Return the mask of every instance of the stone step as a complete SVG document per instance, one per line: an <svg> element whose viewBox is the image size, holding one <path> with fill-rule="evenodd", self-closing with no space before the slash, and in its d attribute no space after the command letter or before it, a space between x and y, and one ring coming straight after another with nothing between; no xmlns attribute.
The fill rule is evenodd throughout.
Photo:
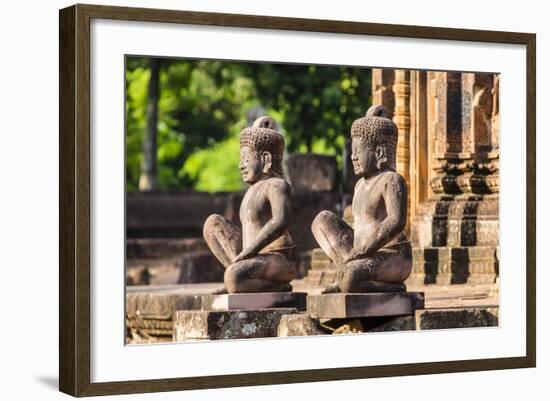
<svg viewBox="0 0 550 401"><path fill-rule="evenodd" d="M430 275L445 274L463 275L482 274L490 274L494 276L498 276L498 268L495 263L490 261L478 262L472 261L468 263L461 264L457 262L442 262L438 263L434 262L417 261L413 261L413 265L412 274L426 274Z"/></svg>
<svg viewBox="0 0 550 401"><path fill-rule="evenodd" d="M499 288L498 284L475 284L477 285L468 284L438 285L433 284L429 285L408 285L408 291L424 292L425 296L425 309L470 308L499 307Z"/></svg>
<svg viewBox="0 0 550 401"><path fill-rule="evenodd" d="M334 334L345 334L367 332L378 332L395 331L414 330L418 331L425 330L490 327L498 326L498 317L499 313L498 308L489 308L481 307L479 308L460 308L438 309L418 309L413 315L409 315L390 317L377 317L348 319L346 320L339 319L326 321L321 323L323 328L327 328Z"/></svg>
<svg viewBox="0 0 550 401"><path fill-rule="evenodd" d="M326 260L312 260L311 265L311 269L316 270L335 270L338 268L328 259Z"/></svg>
<svg viewBox="0 0 550 401"><path fill-rule="evenodd" d="M189 251L177 256L150 259L144 258L131 258L127 259L126 263L127 285L150 285L190 283L219 282L223 280L225 270L221 264L210 251Z"/></svg>
<svg viewBox="0 0 550 401"><path fill-rule="evenodd" d="M276 308L280 309L294 309L294 313L281 316L290 316L277 320L281 315L271 315L279 325L271 324L271 336L320 335L333 333L337 334L400 330L426 330L452 328L481 327L498 325L499 288L497 284L420 285L409 286L408 291L424 293L424 309L419 309L413 314L395 316L332 318L319 318L309 312L301 313L295 308ZM190 311L201 312L203 297L220 287L222 283L184 285L128 287L126 297L126 327L127 343L156 343L173 341L175 316L179 312ZM308 287L306 280L299 280L299 284L294 287L300 291L318 294L319 286ZM343 295L341 294L329 294L322 297Z"/></svg>
<svg viewBox="0 0 550 401"><path fill-rule="evenodd" d="M304 279L305 282L315 286L327 286L333 283L334 280L336 279L337 273L335 270L310 270L308 274Z"/></svg>
<svg viewBox="0 0 550 401"><path fill-rule="evenodd" d="M498 248L489 246L477 246L456 248L448 247L424 248L413 248L413 267L407 283L444 284L456 284L467 283L476 284L493 283L498 276ZM306 278L309 282L327 285L333 281L333 275L324 275L319 272L336 271L337 268L320 248L312 249L311 265Z"/></svg>
<svg viewBox="0 0 550 401"><path fill-rule="evenodd" d="M428 247L424 248L416 247L412 247L413 259L438 262L439 261L462 261L485 260L498 260L498 246L474 246L456 247L445 246L441 247Z"/></svg>
<svg viewBox="0 0 550 401"><path fill-rule="evenodd" d="M498 268L495 263L490 261L478 262L473 261L461 264L457 262L442 262L438 263L434 262L417 261L413 261L413 265L412 274L423 274L432 275L445 274L462 275L485 274L490 274L494 276L498 276Z"/></svg>
<svg viewBox="0 0 550 401"><path fill-rule="evenodd" d="M345 334L416 330L415 331L460 328L498 327L498 308L461 308L434 310L416 310L414 314L391 316L383 316L356 318L343 318L321 321L316 317L306 313L299 313L294 309L290 308L286 308L240 311L180 311L175 314L173 341L234 339L336 334Z"/></svg>
<svg viewBox="0 0 550 401"><path fill-rule="evenodd" d="M208 246L203 238L198 237L196 238L128 238L126 241L126 257L130 259L148 259L163 258L180 255L186 252L197 251L204 251L208 250Z"/></svg>
<svg viewBox="0 0 550 401"><path fill-rule="evenodd" d="M202 293L209 293L214 289L220 286L220 284L195 284L190 286L183 285L175 286L164 285L138 286L131 286L126 288L126 342L130 344L144 344L172 341L173 333L173 313L178 310L200 310L202 303Z"/></svg>
<svg viewBox="0 0 550 401"><path fill-rule="evenodd" d="M126 317L129 319L147 319L168 320L172 318L172 314L178 310L188 310L192 309L197 310L201 309L202 303L202 296L189 294L175 293L138 292L134 293L127 293L126 298Z"/></svg>
<svg viewBox="0 0 550 401"><path fill-rule="evenodd" d="M474 285L481 284L494 284L499 276L492 274L475 274L463 276L448 274L441 274L433 275L417 273L412 273L405 282L407 286L413 286L425 284L438 285L449 285L470 284Z"/></svg>
<svg viewBox="0 0 550 401"><path fill-rule="evenodd" d="M470 247L443 247L421 248L413 248L413 267L411 275L407 281L408 284L416 283L435 284L445 285L446 284L465 284L463 283L475 284L494 283L499 275L498 258L498 247L488 246L474 246Z"/></svg>
<svg viewBox="0 0 550 401"><path fill-rule="evenodd" d="M311 252L311 254L312 260L325 261L330 261L330 259L329 258L321 248L314 248Z"/></svg>

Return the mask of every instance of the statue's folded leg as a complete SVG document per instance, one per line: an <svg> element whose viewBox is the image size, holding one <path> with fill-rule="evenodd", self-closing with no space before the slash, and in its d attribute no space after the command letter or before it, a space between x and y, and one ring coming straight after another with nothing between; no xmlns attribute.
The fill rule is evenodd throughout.
<svg viewBox="0 0 550 401"><path fill-rule="evenodd" d="M277 253L259 254L255 257L237 262L226 269L224 279L225 287L229 293L258 292L283 292L292 291L292 286L288 283L296 277L296 263L285 256Z"/></svg>
<svg viewBox="0 0 550 401"><path fill-rule="evenodd" d="M409 242L407 242L391 248L385 248L378 251L371 256L363 259L355 260L346 263L339 272L338 285L341 291L346 292L366 293L369 292L390 292L407 291L404 282L409 275L412 268L411 247Z"/></svg>
<svg viewBox="0 0 550 401"><path fill-rule="evenodd" d="M331 260L338 265L343 265L353 249L353 229L343 220L333 213L325 210L319 213L314 220L312 224L312 232L317 242Z"/></svg>
<svg viewBox="0 0 550 401"><path fill-rule="evenodd" d="M214 214L208 217L203 227L203 235L211 251L226 269L231 265L233 261L241 251L242 247L242 235L240 230L234 223L220 215Z"/></svg>

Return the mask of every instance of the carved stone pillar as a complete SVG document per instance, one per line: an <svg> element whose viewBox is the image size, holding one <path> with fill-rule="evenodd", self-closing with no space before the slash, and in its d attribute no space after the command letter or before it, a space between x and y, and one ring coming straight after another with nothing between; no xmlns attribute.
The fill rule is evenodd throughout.
<svg viewBox="0 0 550 401"><path fill-rule="evenodd" d="M390 69L372 69L372 104L381 104L387 109L390 114L390 118L393 118L394 114L395 104L394 82L395 80L396 70Z"/></svg>
<svg viewBox="0 0 550 401"><path fill-rule="evenodd" d="M495 121L493 109L498 102L496 93L493 89L495 77L491 74L477 74L469 73L463 75L462 80L463 104L463 161L459 167L462 173L457 182L463 194L498 194L498 126L495 134L492 126Z"/></svg>
<svg viewBox="0 0 550 401"><path fill-rule="evenodd" d="M461 73L440 72L435 74L436 86L434 94L436 98L435 147L434 161L432 167L436 174L429 183L434 193L440 195L448 194L453 195L460 192L455 178L460 174L458 167L460 163L460 156L462 145L462 129L461 110L462 106Z"/></svg>
<svg viewBox="0 0 550 401"><path fill-rule="evenodd" d="M410 71L410 120L409 173L410 177L409 184L409 219L408 223L409 227L413 216L416 214L417 207L428 199L429 191L429 156L428 113L428 99L427 95L428 85L428 75L426 71Z"/></svg>
<svg viewBox="0 0 550 401"><path fill-rule="evenodd" d="M412 280L421 278L426 283L492 283L498 275L498 248L499 242L498 201L498 76L490 74L443 72L431 72L428 78L428 95L433 97L428 103L428 117L436 120L428 122L430 141L433 145L430 163L433 173L430 182L432 193L427 201L418 206L412 225L412 234L414 261Z"/></svg>
<svg viewBox="0 0 550 401"><path fill-rule="evenodd" d="M410 175L409 171L410 163L410 92L410 70L395 70L395 79L393 89L395 96L395 106L393 119L398 128L397 161L397 172L405 178L406 182L410 182Z"/></svg>

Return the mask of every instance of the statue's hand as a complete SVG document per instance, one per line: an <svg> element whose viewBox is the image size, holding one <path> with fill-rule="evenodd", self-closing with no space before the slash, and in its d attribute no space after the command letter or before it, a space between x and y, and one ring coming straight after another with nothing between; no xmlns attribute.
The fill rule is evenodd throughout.
<svg viewBox="0 0 550 401"><path fill-rule="evenodd" d="M246 249L239 253L233 261L233 263L237 263L237 262L250 258L255 255L253 253Z"/></svg>

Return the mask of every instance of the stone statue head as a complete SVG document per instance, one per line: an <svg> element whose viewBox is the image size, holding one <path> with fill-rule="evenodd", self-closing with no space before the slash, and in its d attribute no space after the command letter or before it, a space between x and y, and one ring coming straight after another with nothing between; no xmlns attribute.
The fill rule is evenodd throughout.
<svg viewBox="0 0 550 401"><path fill-rule="evenodd" d="M355 174L362 176L369 176L379 171L386 169L395 171L396 167L396 152L398 136L398 130L396 124L389 118L389 114L383 105L373 105L368 110L365 117L358 119L354 121L351 128L352 146L352 154L351 156Z"/></svg>
<svg viewBox="0 0 550 401"><path fill-rule="evenodd" d="M283 136L277 131L275 122L271 117L264 116L255 120L252 127L248 127L242 130L240 136L240 146L241 150L240 163L241 173L244 181L248 183L254 183L263 178L274 175L278 176L282 176L282 165L284 149L285 145Z"/></svg>

